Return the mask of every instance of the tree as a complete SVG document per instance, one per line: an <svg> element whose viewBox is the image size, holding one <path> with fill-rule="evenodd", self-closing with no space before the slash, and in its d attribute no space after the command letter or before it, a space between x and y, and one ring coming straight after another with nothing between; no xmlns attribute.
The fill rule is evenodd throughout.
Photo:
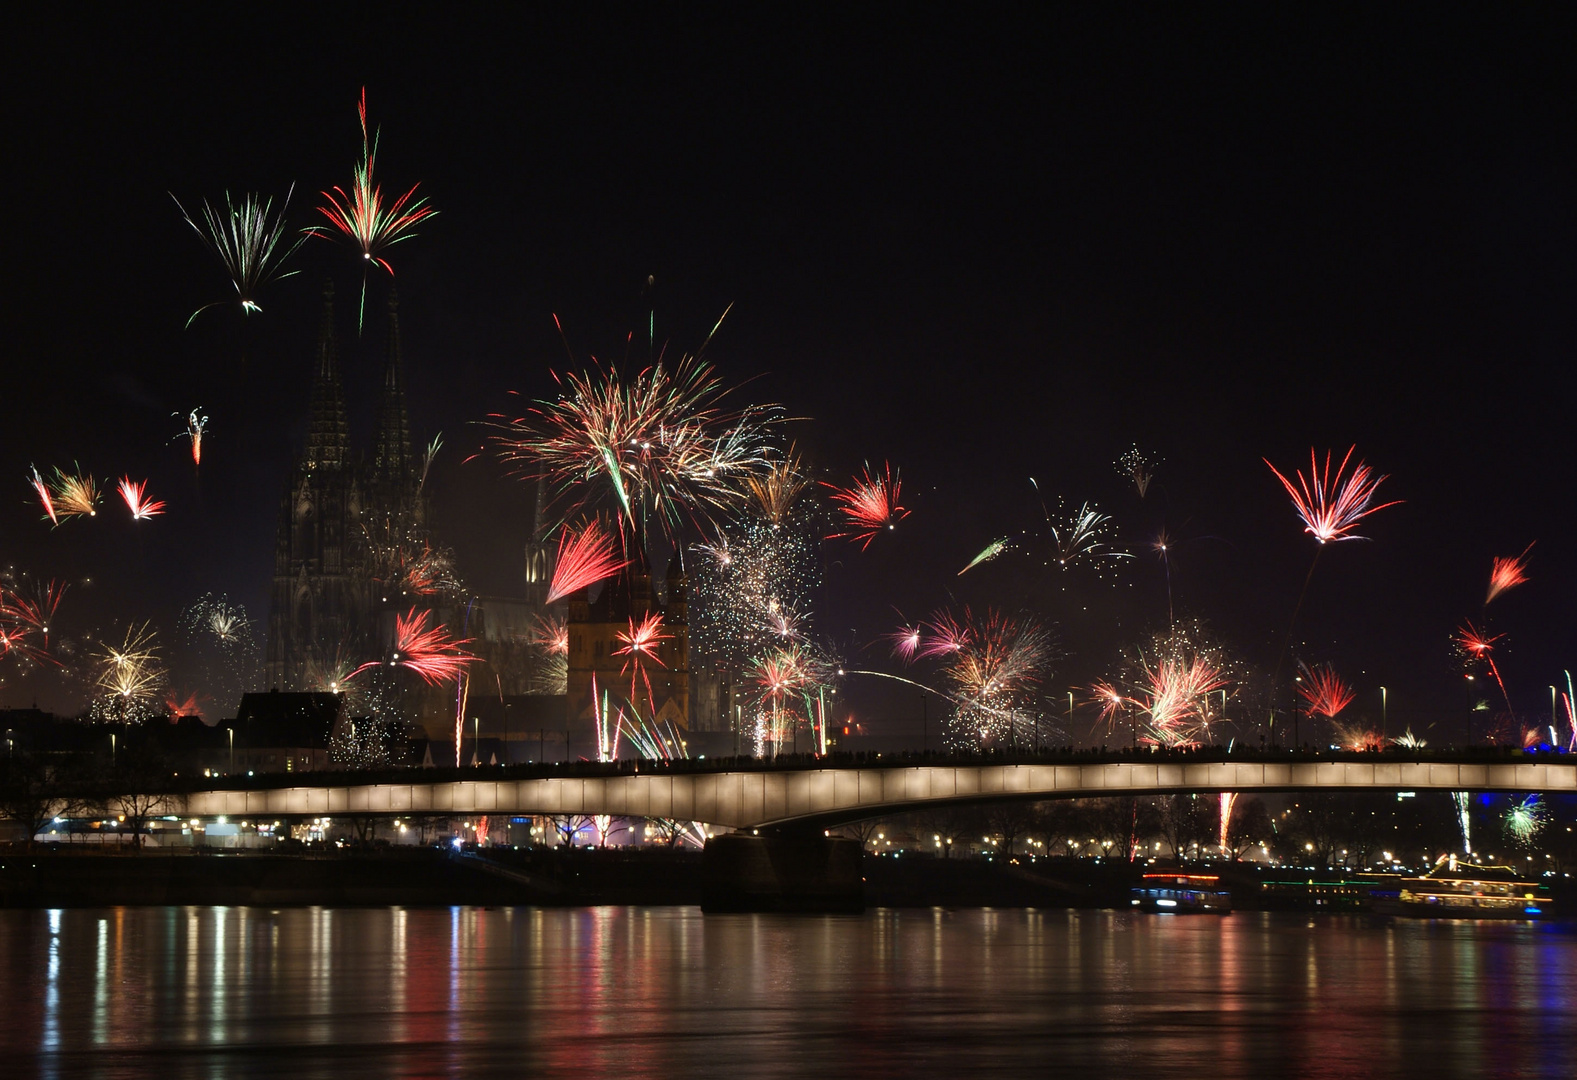
<svg viewBox="0 0 1577 1080"><path fill-rule="evenodd" d="M987 831L998 838L1000 849L1009 856L1015 855L1017 842L1032 830L1035 820L1033 808L1028 804L1017 802L992 804L986 811L985 818Z"/></svg>
<svg viewBox="0 0 1577 1080"><path fill-rule="evenodd" d="M27 843L32 846L37 835L57 816L71 816L82 811L84 800L72 793L74 785L66 767L23 752L9 757L0 766L0 819L10 821L24 828Z"/></svg>
<svg viewBox="0 0 1577 1080"><path fill-rule="evenodd" d="M1238 860L1246 850L1252 847L1268 843L1275 832L1268 810L1260 799L1251 797L1237 801L1227 829L1227 853L1232 860Z"/></svg>
<svg viewBox="0 0 1577 1080"><path fill-rule="evenodd" d="M152 818L170 813L176 809L177 800L171 793L172 772L167 759L150 742L142 741L128 747L118 754L112 766L100 783L101 801L108 811L122 817L134 836L134 848L140 852L147 825Z"/></svg>
<svg viewBox="0 0 1577 1080"><path fill-rule="evenodd" d="M570 815L553 815L548 818L559 838L561 846L572 847L576 836L587 828L594 825L593 819L585 815L572 814Z"/></svg>
<svg viewBox="0 0 1577 1080"><path fill-rule="evenodd" d="M1159 828L1160 834L1169 847L1174 858L1184 858L1191 845L1209 842L1216 824L1214 806L1209 802L1189 793L1161 797L1158 804L1160 813Z"/></svg>

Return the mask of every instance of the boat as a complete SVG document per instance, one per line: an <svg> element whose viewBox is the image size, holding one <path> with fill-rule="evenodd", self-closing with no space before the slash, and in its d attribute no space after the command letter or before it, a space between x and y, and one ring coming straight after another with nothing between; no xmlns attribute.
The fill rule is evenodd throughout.
<svg viewBox="0 0 1577 1080"><path fill-rule="evenodd" d="M1232 910L1231 892L1219 886L1219 877L1215 875L1193 874L1177 872L1144 873L1140 885L1130 889L1130 904L1144 912L1180 914L1230 914Z"/></svg>
<svg viewBox="0 0 1577 1080"><path fill-rule="evenodd" d="M1483 865L1459 860L1453 855L1444 857L1425 876L1400 879L1394 899L1375 897L1375 913L1422 918L1538 920L1553 917L1553 894L1549 885L1511 867Z"/></svg>

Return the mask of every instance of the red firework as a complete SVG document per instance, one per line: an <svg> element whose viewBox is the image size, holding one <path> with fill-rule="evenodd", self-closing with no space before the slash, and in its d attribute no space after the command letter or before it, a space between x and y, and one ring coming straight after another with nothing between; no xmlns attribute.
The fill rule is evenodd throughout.
<svg viewBox="0 0 1577 1080"><path fill-rule="evenodd" d="M1306 477L1300 469L1296 474L1296 485L1266 459L1262 459L1284 486L1306 528L1321 544L1338 540L1363 539L1350 531L1363 519L1379 510L1399 504L1400 500L1374 506L1370 504L1378 487L1388 476L1374 474L1372 469L1360 461L1349 475L1344 476L1355 447L1350 447L1333 476L1331 469L1332 455L1329 451L1322 471L1312 448L1310 470Z"/></svg>
<svg viewBox="0 0 1577 1080"><path fill-rule="evenodd" d="M168 716L173 721L181 717L194 716L201 719L205 717L202 701L207 698L194 692L181 697L175 690L168 690L165 696L165 708Z"/></svg>
<svg viewBox="0 0 1577 1080"><path fill-rule="evenodd" d="M448 629L441 625L429 626L431 612L418 612L413 608L405 616L396 616L396 639L392 656L386 663L390 666L403 666L413 671L430 685L457 681L467 665L479 659L462 648L471 640L451 638ZM360 665L348 678L352 678L364 671L381 666L383 660Z"/></svg>
<svg viewBox="0 0 1577 1080"><path fill-rule="evenodd" d="M1100 720L1110 725L1114 723L1125 707L1130 703L1129 699L1123 696L1116 688L1106 681L1099 681L1089 687L1090 700L1100 706Z"/></svg>
<svg viewBox="0 0 1577 1080"><path fill-rule="evenodd" d="M1509 696L1493 656L1494 644L1503 638L1503 634L1488 634L1478 629L1469 620L1465 620L1454 640L1458 647L1468 656L1485 662L1501 690L1509 713L1514 712L1509 700Z"/></svg>
<svg viewBox="0 0 1577 1080"><path fill-rule="evenodd" d="M1306 677L1296 685L1297 692L1305 701L1304 711L1306 715L1323 717L1333 719L1352 702L1355 696L1353 689L1341 679L1331 667L1322 665L1306 670Z"/></svg>
<svg viewBox="0 0 1577 1080"><path fill-rule="evenodd" d="M142 520L164 513L165 502L147 499L145 492L147 481L133 482L126 476L118 484L118 490L135 520Z"/></svg>
<svg viewBox="0 0 1577 1080"><path fill-rule="evenodd" d="M860 542L863 551L880 531L890 530L910 512L899 504L901 484L899 476L892 471L890 464L885 462L881 474L873 474L868 464L850 486L845 488L823 481L821 485L833 491L830 497L837 504L845 519L845 531L829 534L828 539L845 538Z"/></svg>
<svg viewBox="0 0 1577 1080"><path fill-rule="evenodd" d="M550 604L613 575L627 565L629 561L620 559L613 536L605 532L597 521L591 520L576 534L566 529L561 536L553 577L547 600Z"/></svg>
<svg viewBox="0 0 1577 1080"><path fill-rule="evenodd" d="M1485 602L1486 606L1503 592L1527 581L1526 561L1533 544L1530 544L1521 555L1514 557L1493 557L1488 590Z"/></svg>
<svg viewBox="0 0 1577 1080"><path fill-rule="evenodd" d="M630 701L635 705L635 691L637 677L644 681L647 689L649 709L655 714L655 699L644 661L649 659L662 667L667 667L658 654L659 642L672 639L672 635L662 632L662 615L658 613L647 613L638 624L634 618L630 618L628 632L618 632L615 637L624 644L623 648L615 650L614 655L630 657L621 669L621 674L631 673Z"/></svg>

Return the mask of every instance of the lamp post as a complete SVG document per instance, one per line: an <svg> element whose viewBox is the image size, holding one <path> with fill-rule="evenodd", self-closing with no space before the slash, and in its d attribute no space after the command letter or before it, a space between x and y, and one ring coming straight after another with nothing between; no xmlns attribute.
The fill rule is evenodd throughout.
<svg viewBox="0 0 1577 1080"><path fill-rule="evenodd" d="M234 731L232 726L227 731L229 746L229 772L233 775L235 771L234 758Z"/></svg>
<svg viewBox="0 0 1577 1080"><path fill-rule="evenodd" d="M1382 701L1382 727L1381 734L1383 740L1388 736L1388 692L1385 686L1380 686Z"/></svg>

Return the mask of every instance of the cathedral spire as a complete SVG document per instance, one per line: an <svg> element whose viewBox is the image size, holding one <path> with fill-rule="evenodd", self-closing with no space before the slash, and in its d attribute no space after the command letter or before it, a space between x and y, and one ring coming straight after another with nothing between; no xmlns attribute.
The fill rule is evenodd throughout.
<svg viewBox="0 0 1577 1080"><path fill-rule="evenodd" d="M317 357L311 393L310 423L304 462L308 469L341 468L349 462L349 434L342 382L338 371L333 321L333 288L331 282L326 282L323 293L323 311Z"/></svg>
<svg viewBox="0 0 1577 1080"><path fill-rule="evenodd" d="M403 383L403 371L397 297L391 285L389 305L387 360L380 401L375 447L374 464L380 477L402 479L408 477L413 470L408 418Z"/></svg>

